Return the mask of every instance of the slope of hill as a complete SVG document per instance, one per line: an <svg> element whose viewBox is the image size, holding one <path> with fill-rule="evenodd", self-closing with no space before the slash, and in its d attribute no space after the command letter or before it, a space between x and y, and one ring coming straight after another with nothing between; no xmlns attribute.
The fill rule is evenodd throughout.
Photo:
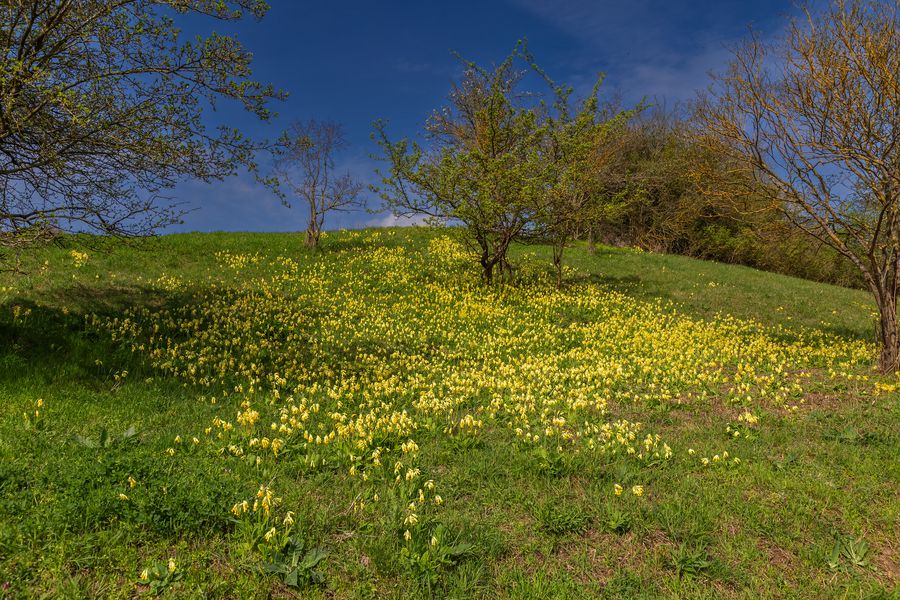
<svg viewBox="0 0 900 600"><path fill-rule="evenodd" d="M543 247L516 247L517 284L489 289L479 285L474 264L452 230L400 229L330 233L319 252L309 252L290 234L188 234L121 248L86 238L35 254L32 276L5 279L2 289L0 407L0 581L13 596L122 596L169 590L176 596L269 597L301 587L303 597L832 597L889 597L898 583L898 381L873 372L872 302L861 292L720 264L611 248L590 255L577 245L569 251L566 287L553 287Z"/></svg>

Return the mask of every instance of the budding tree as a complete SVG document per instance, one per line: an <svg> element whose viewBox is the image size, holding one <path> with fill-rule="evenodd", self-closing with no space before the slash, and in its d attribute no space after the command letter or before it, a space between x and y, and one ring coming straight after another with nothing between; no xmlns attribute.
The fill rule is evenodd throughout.
<svg viewBox="0 0 900 600"><path fill-rule="evenodd" d="M282 96L277 90L249 79L251 56L234 38L215 34L184 41L175 23L181 14L194 13L225 21L264 16L268 6L258 0L9 0L0 7L0 246L16 245L31 236L58 230L92 231L117 236L142 235L178 220L179 213L165 197L165 191L181 179L217 180L233 174L239 166L255 169L254 155L260 147L232 127L210 128L203 109L223 99L234 100L259 119L269 119L268 100Z"/></svg>
<svg viewBox="0 0 900 600"><path fill-rule="evenodd" d="M497 268L508 278L511 274L507 259L508 248L531 222L537 206L545 200L545 176L548 168L540 150L540 140L547 133L537 113L518 89L523 73L514 67L522 55L518 48L497 67L489 69L464 61L465 70L461 82L453 86L447 106L435 112L426 124L426 148L408 140L390 141L383 126L379 123L374 136L382 148L388 168L377 191L397 215L421 215L445 222L461 223L478 257L484 282L491 283Z"/></svg>
<svg viewBox="0 0 900 600"><path fill-rule="evenodd" d="M747 164L763 190L795 226L843 255L858 268L879 310L880 368L887 373L900 369L900 346L896 319L900 267L900 49L900 3L873 0L837 0L822 14L806 13L804 19L791 22L784 40L769 44L755 36L736 50L730 69L716 79L709 97L702 101L697 114L706 131L704 139L713 149Z"/></svg>
<svg viewBox="0 0 900 600"><path fill-rule="evenodd" d="M526 239L550 243L558 287L562 285L563 255L567 244L582 231L592 231L597 223L609 220L621 205L616 194L610 192L610 180L621 149L620 141L628 120L643 108L626 111L601 108L598 95L604 77L598 77L589 95L573 107L570 100L572 88L557 85L533 62L532 67L541 74L554 92L555 102L544 110L545 135L541 143L544 159L549 168L545 172L545 200L537 205L532 225L526 231Z"/></svg>

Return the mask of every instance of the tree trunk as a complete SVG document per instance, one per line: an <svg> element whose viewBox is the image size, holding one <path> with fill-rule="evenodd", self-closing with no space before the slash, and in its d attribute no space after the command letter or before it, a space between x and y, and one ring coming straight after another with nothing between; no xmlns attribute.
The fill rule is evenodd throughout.
<svg viewBox="0 0 900 600"><path fill-rule="evenodd" d="M508 283L512 283L513 279L513 269L509 261L505 255L500 259L499 263L501 271L504 277L504 281Z"/></svg>
<svg viewBox="0 0 900 600"><path fill-rule="evenodd" d="M306 231L305 241L305 245L310 248L314 248L318 247L320 236L320 231L318 228L317 224L311 222L308 227Z"/></svg>
<svg viewBox="0 0 900 600"><path fill-rule="evenodd" d="M594 238L594 232L593 227L589 227L588 229L587 246L587 250L589 254L595 254L596 250Z"/></svg>
<svg viewBox="0 0 900 600"><path fill-rule="evenodd" d="M880 316L879 329L881 348L879 360L879 368L884 373L894 373L900 369L900 340L898 334L896 315L897 311L897 297L891 294L886 294L878 299Z"/></svg>
<svg viewBox="0 0 900 600"><path fill-rule="evenodd" d="M493 281L493 271L494 263L486 258L481 258L482 272L482 277L484 281L487 285L491 285Z"/></svg>
<svg viewBox="0 0 900 600"><path fill-rule="evenodd" d="M554 244L553 249L553 263L556 270L556 284L558 289L562 287L563 279L563 266L562 259L565 246L565 242Z"/></svg>
<svg viewBox="0 0 900 600"><path fill-rule="evenodd" d="M309 248L314 248L318 247L319 240L321 231L318 206L314 189L312 197L309 203L309 217L305 240L305 245Z"/></svg>

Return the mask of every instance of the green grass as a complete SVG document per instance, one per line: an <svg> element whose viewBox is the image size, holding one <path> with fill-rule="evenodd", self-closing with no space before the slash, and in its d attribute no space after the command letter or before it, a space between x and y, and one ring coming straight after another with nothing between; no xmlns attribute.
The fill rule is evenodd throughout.
<svg viewBox="0 0 900 600"><path fill-rule="evenodd" d="M874 373L872 303L864 293L728 265L608 248L590 255L578 244L567 253L567 289L554 290L546 247L514 248L520 283L503 291L479 287L476 270L434 249L446 232L403 229L327 234L322 251L308 252L295 234L179 234L124 247L81 238L29 255L32 275L4 277L0 300L0 597L132 597L152 594L139 573L161 560L157 592L170 597L285 597L295 593L282 574L263 572L262 563L290 564L318 547L329 554L298 575L300 597L375 598L441 597L564 598L895 598L900 579L900 436L897 380ZM282 408L305 399L323 405L307 422L312 433L327 433L333 418L406 411L417 425L411 429L373 428L386 467L378 470L341 436L330 446L308 445L294 432L277 458L248 441L265 435ZM622 419L640 426L672 447L673 458L637 460L623 452L587 447L588 427ZM261 484L270 484L282 501L264 523L229 511L241 499L251 500ZM295 543L279 553L260 536L291 510ZM537 444L521 440L516 427L541 432L562 416L567 422ZM244 428L234 417L245 399L262 415L258 424ZM394 461L422 471L408 488L394 481ZM153 356L153 324L177 353ZM233 269L215 253L260 257ZM204 433L216 417L233 422L234 432ZM434 480L427 508L415 496L426 479ZM699 463L726 451L741 464ZM234 370L217 374L213 361L235 358ZM416 502L420 523L406 524L409 500ZM78 248L91 257L76 268L69 251ZM169 557L176 561L175 575L162 582ZM752 425L736 420L748 410L760 420ZM467 414L482 422L470 428L458 421ZM693 372L716 375L703 385ZM276 370L291 381L272 384ZM412 438L420 450L400 450Z"/></svg>

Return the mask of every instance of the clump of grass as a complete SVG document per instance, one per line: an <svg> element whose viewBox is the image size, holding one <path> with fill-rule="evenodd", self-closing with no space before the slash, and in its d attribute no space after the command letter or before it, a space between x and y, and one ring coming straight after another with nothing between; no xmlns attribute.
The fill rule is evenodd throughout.
<svg viewBox="0 0 900 600"><path fill-rule="evenodd" d="M551 535L558 536L583 533L587 530L591 522L591 515L579 507L558 501L543 504L535 510L534 517L541 530Z"/></svg>

